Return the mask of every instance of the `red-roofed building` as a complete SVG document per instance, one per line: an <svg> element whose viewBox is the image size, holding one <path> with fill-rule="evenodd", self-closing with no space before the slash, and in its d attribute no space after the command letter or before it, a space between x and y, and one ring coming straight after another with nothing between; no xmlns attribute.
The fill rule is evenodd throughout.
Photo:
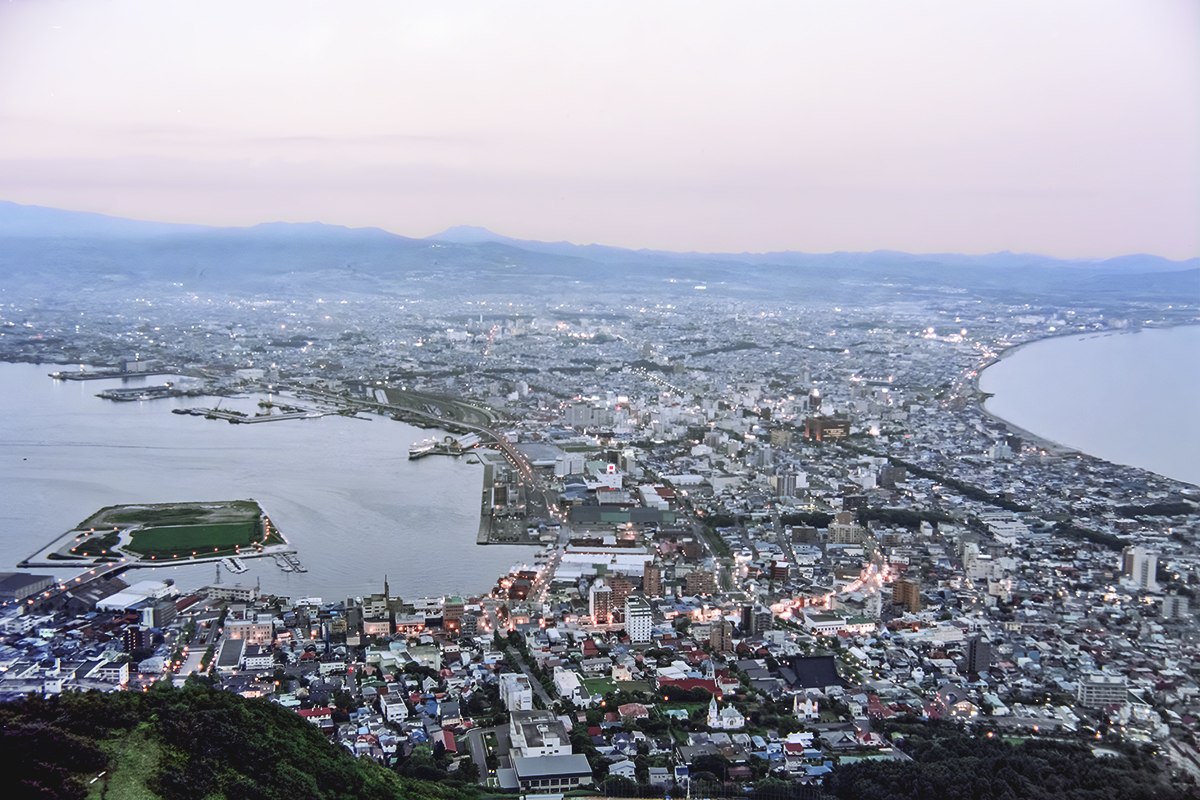
<svg viewBox="0 0 1200 800"><path fill-rule="evenodd" d="M896 712L887 706L882 704L877 695L868 695L867 715L872 718L890 718L896 716Z"/></svg>
<svg viewBox="0 0 1200 800"><path fill-rule="evenodd" d="M621 718L632 717L635 719L649 719L648 709L644 705L634 702L621 705L618 708L618 712Z"/></svg>
<svg viewBox="0 0 1200 800"><path fill-rule="evenodd" d="M446 753L457 753L457 745L455 737L450 731L443 730L433 732L432 740L435 744L440 742L444 745Z"/></svg>
<svg viewBox="0 0 1200 800"><path fill-rule="evenodd" d="M298 709L296 713L302 717L315 724L320 724L324 721L332 722L332 709L329 707L316 707L309 709Z"/></svg>

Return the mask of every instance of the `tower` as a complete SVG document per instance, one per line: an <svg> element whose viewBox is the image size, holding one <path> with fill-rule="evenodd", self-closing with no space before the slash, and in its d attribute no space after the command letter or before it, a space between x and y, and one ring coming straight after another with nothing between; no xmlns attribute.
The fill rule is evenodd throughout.
<svg viewBox="0 0 1200 800"><path fill-rule="evenodd" d="M1156 592L1159 588L1156 578L1158 554L1139 546L1127 546L1123 551L1123 563L1122 574L1127 577L1140 588L1149 592Z"/></svg>
<svg viewBox="0 0 1200 800"><path fill-rule="evenodd" d="M989 641L980 636L975 636L968 642L966 658L966 673L979 673L988 668L991 661L991 646Z"/></svg>

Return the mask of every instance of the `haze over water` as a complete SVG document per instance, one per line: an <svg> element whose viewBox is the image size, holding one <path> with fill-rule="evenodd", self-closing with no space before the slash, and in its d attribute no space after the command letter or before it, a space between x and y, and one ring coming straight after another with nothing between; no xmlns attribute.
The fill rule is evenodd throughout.
<svg viewBox="0 0 1200 800"><path fill-rule="evenodd" d="M177 398L138 402L112 402L93 395L122 381L57 382L46 376L54 366L0 363L0 571L13 570L16 563L102 507L117 504L255 498L299 552L307 574L283 574L271 559L247 559L248 573L222 576L225 583L261 581L263 591L293 597L318 596L329 602L380 590L386 573L393 593L407 598L455 593L484 594L515 563L533 560L533 547L476 546L482 467L442 456L408 461L408 445L435 433L381 417L365 421L334 416L245 426L169 413L175 407L212 407L217 398ZM134 571L130 579L173 578L185 589L205 586L215 579L215 565ZM222 400L222 407L254 412L257 398ZM124 385L160 384L172 377L135 378Z"/></svg>
<svg viewBox="0 0 1200 800"><path fill-rule="evenodd" d="M1147 329L1132 333L1109 333L1053 338L1023 346L981 373L980 388L995 395L984 406L990 412L1034 434L1115 463L1135 466L1172 478L1200 485L1200 325L1165 329Z"/></svg>

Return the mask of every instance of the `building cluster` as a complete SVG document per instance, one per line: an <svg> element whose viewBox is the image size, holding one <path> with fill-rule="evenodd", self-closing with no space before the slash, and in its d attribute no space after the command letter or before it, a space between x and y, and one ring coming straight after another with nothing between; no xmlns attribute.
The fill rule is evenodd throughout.
<svg viewBox="0 0 1200 800"><path fill-rule="evenodd" d="M193 325L198 298L117 307L83 334L48 310L5 309L0 358L100 364L137 354L181 367L216 388L320 388L349 404L412 389L470 399L506 412L500 433L522 460L488 459L492 512L514 522L503 531L540 548L532 567L501 577L489 593L473 597L403 598L384 579L380 594L337 601L259 597L254 587L214 585L182 596L169 586L109 581L53 606L47 581L14 575L0 581L0 694L131 688L200 671L230 691L291 707L353 753L392 763L431 747L458 768L472 763L485 784L556 793L615 778L668 788L698 779L748 783L767 773L816 782L842 759L903 757L872 726L893 716L954 719L1016 735L1055 735L1102 744L1114 738L1157 743L1179 768L1195 772L1200 696L1196 589L1200 584L1200 489L1139 470L1117 466L1037 440L984 413L974 378L1004 348L1056 332L1103 332L1127 326L1095 309L1004 307L955 298L867 311L695 299L649 308L595 304L496 309L490 302L414 299L399 306L358 298L354 329L327 306L297 301L229 302Z"/></svg>

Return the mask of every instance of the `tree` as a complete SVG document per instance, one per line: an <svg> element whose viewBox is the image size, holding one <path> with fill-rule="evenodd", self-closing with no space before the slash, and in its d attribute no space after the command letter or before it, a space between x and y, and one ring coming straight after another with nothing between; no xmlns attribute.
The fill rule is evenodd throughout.
<svg viewBox="0 0 1200 800"><path fill-rule="evenodd" d="M458 770L454 773L461 782L467 782L472 783L477 782L479 778L478 767L471 756L467 755L458 761Z"/></svg>

